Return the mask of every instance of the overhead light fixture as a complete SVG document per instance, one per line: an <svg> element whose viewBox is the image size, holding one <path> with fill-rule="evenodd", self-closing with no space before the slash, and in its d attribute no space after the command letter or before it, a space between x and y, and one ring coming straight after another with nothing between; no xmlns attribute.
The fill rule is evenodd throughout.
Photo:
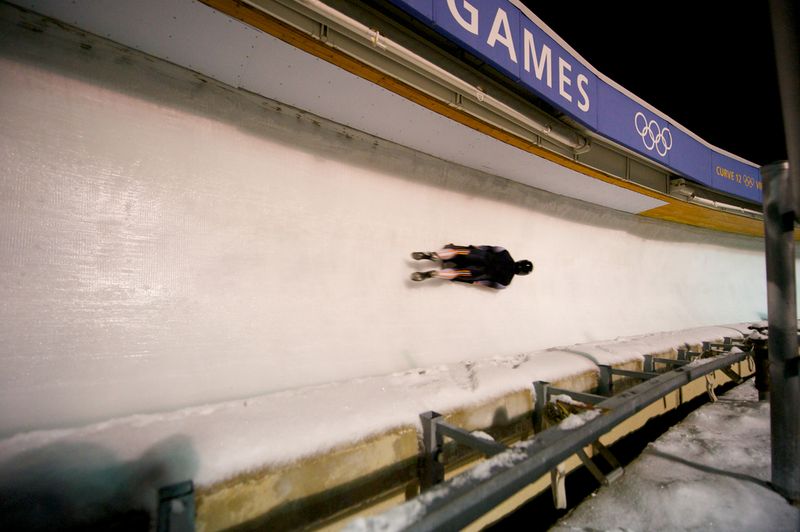
<svg viewBox="0 0 800 532"><path fill-rule="evenodd" d="M687 184L685 179L680 178L670 180L670 195L685 197L688 202L712 208L723 211L760 219L763 216L761 212L730 204L709 199L698 196L697 191L692 187Z"/></svg>

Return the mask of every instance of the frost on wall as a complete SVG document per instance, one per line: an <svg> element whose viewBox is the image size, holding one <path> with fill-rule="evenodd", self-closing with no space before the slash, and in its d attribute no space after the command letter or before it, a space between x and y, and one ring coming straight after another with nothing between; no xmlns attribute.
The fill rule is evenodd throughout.
<svg viewBox="0 0 800 532"><path fill-rule="evenodd" d="M0 36L0 165L0 365L0 436L30 429L66 427L133 413L150 412L371 375L653 331L758 319L765 302L762 242L651 221L556 196L435 159L208 80L170 64L51 25L34 32L11 21L5 9ZM411 284L409 251L434 249L448 242L501 245L536 264L535 273L500 293L444 283Z"/></svg>

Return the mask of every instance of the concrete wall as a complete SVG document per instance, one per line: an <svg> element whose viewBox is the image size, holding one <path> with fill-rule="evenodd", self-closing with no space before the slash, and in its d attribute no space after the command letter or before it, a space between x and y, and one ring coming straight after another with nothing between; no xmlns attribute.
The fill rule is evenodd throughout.
<svg viewBox="0 0 800 532"><path fill-rule="evenodd" d="M0 367L0 436L28 429L63 427L137 412L146 412L467 359L507 355L553 346L670 329L760 319L766 307L763 241L657 222L571 200L442 161L227 87L175 66L108 43L52 27L33 30L15 21L4 7L0 39ZM500 292L439 282L411 283L409 251L434 249L447 242L501 245L536 264L535 273Z"/></svg>

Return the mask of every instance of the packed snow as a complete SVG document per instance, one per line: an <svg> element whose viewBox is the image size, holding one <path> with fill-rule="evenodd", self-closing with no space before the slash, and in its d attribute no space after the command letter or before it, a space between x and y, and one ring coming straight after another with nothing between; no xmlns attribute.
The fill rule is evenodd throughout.
<svg viewBox="0 0 800 532"><path fill-rule="evenodd" d="M552 529L557 532L609 530L642 531L646 530L771 531L800 531L800 509L791 505L769 487L771 450L769 424L769 402L758 402L758 394L751 379L691 414L686 419L648 446L641 456L626 468L625 475L610 485L600 489Z"/></svg>
<svg viewBox="0 0 800 532"><path fill-rule="evenodd" d="M560 402L576 406L587 406L583 402L575 400L570 396L566 394L557 394L555 395L550 395L549 401L553 403Z"/></svg>
<svg viewBox="0 0 800 532"><path fill-rule="evenodd" d="M404 425L419 428L419 414L432 409L442 413L478 404L514 391L531 389L535 379L550 382L596 369L592 360L574 353L597 350L597 345L584 344L564 348L404 371L383 376L360 378L155 414L127 416L78 428L21 433L0 441L0 511L10 511L19 500L19 493L34 496L56 489L73 511L87 513L112 492L117 503L152 509L156 488L192 478L198 486L208 486L261 468L285 465ZM670 345L673 349L695 341L719 339L721 331L738 337L733 330L745 330L746 324L671 332L603 342L603 353L613 359L632 360ZM632 345L642 353L634 356Z"/></svg>
<svg viewBox="0 0 800 532"><path fill-rule="evenodd" d="M573 430L582 426L593 419L601 415L601 410L597 409L590 410L577 414L572 414L558 424L558 428L562 430Z"/></svg>

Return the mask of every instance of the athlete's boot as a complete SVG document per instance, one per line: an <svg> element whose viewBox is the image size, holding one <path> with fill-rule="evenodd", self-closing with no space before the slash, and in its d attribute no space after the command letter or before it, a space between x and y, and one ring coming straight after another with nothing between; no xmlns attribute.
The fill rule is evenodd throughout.
<svg viewBox="0 0 800 532"><path fill-rule="evenodd" d="M437 260L438 258L434 252L412 252L411 257L415 260Z"/></svg>
<svg viewBox="0 0 800 532"><path fill-rule="evenodd" d="M414 281L423 281L430 278L435 277L436 270L430 270L432 271L420 272L415 272L411 274L411 279Z"/></svg>

